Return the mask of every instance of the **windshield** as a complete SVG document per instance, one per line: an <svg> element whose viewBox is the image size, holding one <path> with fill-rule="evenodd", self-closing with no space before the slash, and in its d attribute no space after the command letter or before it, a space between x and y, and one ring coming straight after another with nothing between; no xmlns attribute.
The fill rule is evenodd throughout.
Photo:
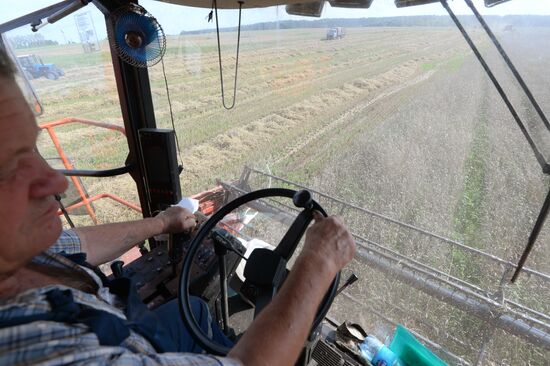
<svg viewBox="0 0 550 366"><path fill-rule="evenodd" d="M449 364L546 364L550 354L535 333L541 330L550 334L550 232L546 223L522 274L514 285L508 282L539 214L550 184L527 140L468 45L440 4L395 9L393 1L374 1L370 9L334 9L327 3L319 19L287 15L284 6L243 10L239 49L237 54L238 10L218 10L221 48L218 54L215 22L207 22L210 11L145 0L139 3L155 16L166 34L167 50L162 62L148 68L158 127L172 129L172 118L177 133L182 166L181 185L184 197L215 187L217 180L229 182L240 177L244 166L250 167L250 188L303 186L324 195L315 196L330 214L340 215L356 236L359 249L355 260L342 275L345 280L352 271L361 279L337 298L329 315L335 319L356 322L382 339L390 335L398 322L405 325ZM37 55L49 70L27 72L44 110L38 120L40 124L71 117L123 126L103 16L92 4L35 34L26 26L6 34L16 55ZM550 116L550 10L545 1L515 0L487 9L480 0L474 2L515 64L544 113ZM75 167L82 169L105 169L124 165L128 150L122 132L88 125L70 124L59 128L57 135ZM545 157L550 155L548 131L469 9L460 1L449 4L457 12ZM112 192L130 202L139 202L132 179L126 176L106 179L86 178L83 185L89 195ZM112 201L94 203L98 222L111 222L140 216L137 211ZM49 135L43 132L39 149L51 162L60 157ZM20 9L19 15L54 2L32 2L33 9ZM223 97L220 82L219 57L222 63Z"/></svg>

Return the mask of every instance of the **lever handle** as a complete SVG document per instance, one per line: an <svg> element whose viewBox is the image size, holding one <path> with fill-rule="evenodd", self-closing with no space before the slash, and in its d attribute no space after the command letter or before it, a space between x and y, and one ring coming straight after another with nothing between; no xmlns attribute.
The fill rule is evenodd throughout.
<svg viewBox="0 0 550 366"><path fill-rule="evenodd" d="M123 268L124 262L119 260L115 261L113 261L110 266L111 269L114 277L117 278L121 278L123 275Z"/></svg>
<svg viewBox="0 0 550 366"><path fill-rule="evenodd" d="M338 289L335 296L339 295L341 292L354 283L358 280L358 277L354 274L356 273L352 273L348 278L344 284Z"/></svg>

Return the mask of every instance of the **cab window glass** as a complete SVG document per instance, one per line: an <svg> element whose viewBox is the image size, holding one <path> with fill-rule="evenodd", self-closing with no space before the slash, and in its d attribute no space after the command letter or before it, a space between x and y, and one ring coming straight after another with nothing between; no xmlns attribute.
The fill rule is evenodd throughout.
<svg viewBox="0 0 550 366"><path fill-rule="evenodd" d="M354 234L359 248L355 259L343 273L344 280L353 272L361 279L337 298L329 315L338 322L355 321L382 339L392 334L396 324L403 324L449 364L546 364L550 355L540 340L539 328L548 331L550 312L550 232L546 223L517 283L508 282L534 226L550 186L533 149L458 29L439 3L397 9L392 1L374 0L370 9L333 8L326 3L319 19L289 15L284 6L243 10L239 45L238 10L218 10L220 48L211 8L189 8L162 2L139 1L163 26L167 48L162 61L148 68L157 126L176 129L182 166L181 185L184 197L215 187L218 181L232 182L246 173L248 187L255 189L270 187L309 188L329 213L341 216ZM75 117L123 126L103 17L93 6L89 6L36 34L25 28L7 34L21 65L39 66L41 74L28 75L45 109L38 119L39 124ZM514 0L486 9L481 1L474 1L531 90L543 113L550 114L550 11L544 0ZM550 135L545 124L465 3L449 2L503 88L544 160L550 161ZM76 168L103 169L122 165L128 153L124 136L114 131L70 124L57 132ZM89 196L106 191L137 202L134 184L127 176L107 180L84 179ZM242 231L269 243L281 230L262 216L249 211L250 225ZM125 207L104 206L99 221L108 222L138 215ZM38 148L47 157L60 155L44 132Z"/></svg>
<svg viewBox="0 0 550 366"><path fill-rule="evenodd" d="M363 280L337 299L330 315L339 321L357 321L382 338L391 334L397 322L407 324L434 348L442 346L438 354L452 365L461 362L489 364L511 359L521 363L524 354L536 364L544 364L544 351L495 325L481 320L460 306L471 299L480 307L497 297L516 310L511 316L521 318L532 311L548 314L550 259L548 253L549 231L545 227L527 265L532 272L513 285L507 282L531 231L550 185L530 146L469 47L440 4L396 9L391 2L374 1L369 10L331 8L327 3L320 19L291 16L281 7L242 11L240 52L237 56L238 10L219 10L224 100L221 91L219 57L215 24L206 22L210 9L183 8L154 2L142 3L157 17L167 33L167 51L162 64L149 69L158 123L167 128L172 125L164 78L166 73L175 127L180 139L184 171L181 180L185 196L213 186L217 178L228 182L240 176L244 165L252 169L248 183L254 188L288 185L288 180L330 196L318 198L331 213L341 215L357 237L359 252L344 277L353 271ZM533 1L524 8L513 1L488 9L476 3L546 112L550 113L547 73L550 25L547 17L524 16L537 13L542 2ZM535 133L543 151L549 146L547 131L468 8L454 1L452 5L520 114ZM461 301L451 296L438 301L438 286L461 294ZM238 75L234 109L225 110L233 101L233 84ZM177 22L179 18L191 19L189 23Z"/></svg>
<svg viewBox="0 0 550 366"><path fill-rule="evenodd" d="M109 47L106 36L105 16L94 6L89 5L53 24L48 24L33 32L30 25L17 28L4 34L3 38L12 52L21 72L18 79L37 118L37 122L42 129L38 143L39 152L54 168L63 169L100 170L124 167L128 151ZM111 188L118 186L133 187L133 181L128 175L111 178L71 178L69 188L63 196L63 203L68 207L81 204L86 200L106 194L112 194L139 208L138 196L133 188L114 193ZM70 210L75 222L80 225L114 221L140 217L139 212L107 197ZM54 0L15 5L5 13L3 4L2 22L9 20L8 16L16 17L56 3Z"/></svg>

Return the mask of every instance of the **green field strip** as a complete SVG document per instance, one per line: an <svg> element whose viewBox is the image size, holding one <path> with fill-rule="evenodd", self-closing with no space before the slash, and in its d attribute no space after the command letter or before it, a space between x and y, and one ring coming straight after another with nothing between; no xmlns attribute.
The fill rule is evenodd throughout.
<svg viewBox="0 0 550 366"><path fill-rule="evenodd" d="M464 185L462 194L457 204L453 221L454 231L453 239L475 248L481 249L481 226L483 218L483 209L485 201L486 181L486 160L489 148L488 139L487 105L485 104L480 112L480 117L475 127L472 145L464 166ZM480 265L472 261L472 256L461 250L453 250L451 262L452 269L451 274L475 284L481 284L481 270Z"/></svg>
<svg viewBox="0 0 550 366"><path fill-rule="evenodd" d="M487 85L484 84L483 100L478 115L479 117L474 127L472 143L464 164L464 176L463 189L456 206L453 221L453 230L452 239L478 249L484 249L482 243L482 225L487 186L486 171L486 160L488 156L489 145L487 111L488 113L488 102ZM456 277L483 288L484 284L483 264L477 262L477 258L470 253L458 248L451 248L450 274ZM448 316L448 322L447 326L451 333L465 337L472 331L476 334L483 334L486 328L485 324L477 319L457 309L452 309Z"/></svg>

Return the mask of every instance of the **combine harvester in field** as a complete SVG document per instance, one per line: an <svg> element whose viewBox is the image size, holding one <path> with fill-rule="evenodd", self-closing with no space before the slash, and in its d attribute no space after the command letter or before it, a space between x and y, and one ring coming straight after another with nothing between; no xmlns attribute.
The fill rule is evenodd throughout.
<svg viewBox="0 0 550 366"><path fill-rule="evenodd" d="M155 215L188 195L202 224L196 233L151 238L103 269L113 278L130 277L143 301L151 310L177 297L183 319L197 343L208 353L225 356L230 349L209 339L191 314L189 295L201 296L224 332L237 341L261 309L274 297L292 267L294 251L301 251L302 237L316 210L343 218L358 244L355 260L332 281L296 365L381 365L368 333L386 343L404 365L546 365L550 359L550 231L543 226L550 206L548 183L550 144L548 76L550 17L514 18L516 9L536 9L543 1L484 0L487 7L497 5L514 31L495 35L487 23L499 21L498 17L484 19L472 1L394 0L399 13L384 14L373 0L333 0L329 6L346 8L354 17L346 28L346 42L321 42L326 25L307 21L294 30L276 7L284 2L286 14L320 17L326 2L202 0L134 1L66 0L15 18L0 25L1 45L16 58L30 51L10 46L10 37L28 31L73 30L104 41L96 54L73 42L31 50L35 55L52 55L67 75L54 84L32 80L22 68L18 78L48 138L39 141L40 152L70 178L76 197L59 198L68 226L91 223L75 215L78 208L95 224ZM268 249L277 255L277 266L261 257L255 269L273 268L267 282L248 279L248 258ZM372 11L376 18L395 16L382 27L357 26ZM426 14L446 14L450 17L405 17L412 5L426 5ZM237 28L219 29L218 11L232 21ZM339 26L329 39L342 37L344 28ZM249 16L266 21L255 25L246 23ZM470 11L470 16L456 16L454 9ZM190 25L197 19L207 19L199 25Z"/></svg>
<svg viewBox="0 0 550 366"><path fill-rule="evenodd" d="M327 30L327 34L326 39L329 40L340 39L344 37L345 36L345 32L344 28L340 27L335 27Z"/></svg>

